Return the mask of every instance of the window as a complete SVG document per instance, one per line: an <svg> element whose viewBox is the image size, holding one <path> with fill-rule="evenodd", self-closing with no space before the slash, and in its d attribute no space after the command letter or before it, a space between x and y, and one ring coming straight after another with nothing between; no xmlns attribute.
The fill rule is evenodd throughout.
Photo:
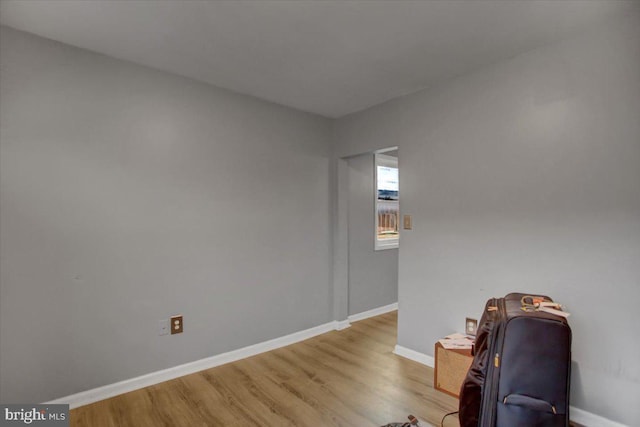
<svg viewBox="0 0 640 427"><path fill-rule="evenodd" d="M376 187L375 200L375 250L398 248L399 240L399 178L398 161L396 157L375 153L375 189Z"/></svg>

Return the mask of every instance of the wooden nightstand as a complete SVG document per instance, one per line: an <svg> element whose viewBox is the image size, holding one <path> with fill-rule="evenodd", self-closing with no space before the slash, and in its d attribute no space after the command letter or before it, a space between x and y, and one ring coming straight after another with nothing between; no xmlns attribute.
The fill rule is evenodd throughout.
<svg viewBox="0 0 640 427"><path fill-rule="evenodd" d="M473 360L471 353L471 349L445 349L440 342L435 344L435 353L434 388L452 396L458 398L461 386L466 376L466 374Z"/></svg>

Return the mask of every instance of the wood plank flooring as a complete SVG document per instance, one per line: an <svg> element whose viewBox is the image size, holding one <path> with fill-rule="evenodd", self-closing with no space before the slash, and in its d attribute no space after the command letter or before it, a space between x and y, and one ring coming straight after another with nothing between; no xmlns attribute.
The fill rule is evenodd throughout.
<svg viewBox="0 0 640 427"><path fill-rule="evenodd" d="M330 332L296 344L229 364L196 373L72 410L71 427L126 427L271 426L276 427L297 426L322 427L326 426L371 427L380 426L393 421L404 422L409 413L438 427L444 413L457 410L457 400L433 389L433 369L392 354L396 341L397 311L354 323L348 329ZM445 427L459 426L456 416L446 418Z"/></svg>

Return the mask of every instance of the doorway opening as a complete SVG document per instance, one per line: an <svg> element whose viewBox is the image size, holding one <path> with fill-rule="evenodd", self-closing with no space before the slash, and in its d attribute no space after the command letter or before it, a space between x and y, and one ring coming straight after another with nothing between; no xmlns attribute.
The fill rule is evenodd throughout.
<svg viewBox="0 0 640 427"><path fill-rule="evenodd" d="M398 147L392 147L374 151L347 158L346 188L347 276L347 314L350 322L397 309L398 296L398 250L400 239L399 212L400 202L398 156Z"/></svg>

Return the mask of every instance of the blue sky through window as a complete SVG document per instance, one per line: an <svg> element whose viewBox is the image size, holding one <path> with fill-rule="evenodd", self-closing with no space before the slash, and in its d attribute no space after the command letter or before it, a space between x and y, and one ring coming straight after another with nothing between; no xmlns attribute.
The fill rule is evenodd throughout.
<svg viewBox="0 0 640 427"><path fill-rule="evenodd" d="M387 200L398 200L399 182L399 177L398 168L395 168L383 166L377 166L377 177L378 199Z"/></svg>

